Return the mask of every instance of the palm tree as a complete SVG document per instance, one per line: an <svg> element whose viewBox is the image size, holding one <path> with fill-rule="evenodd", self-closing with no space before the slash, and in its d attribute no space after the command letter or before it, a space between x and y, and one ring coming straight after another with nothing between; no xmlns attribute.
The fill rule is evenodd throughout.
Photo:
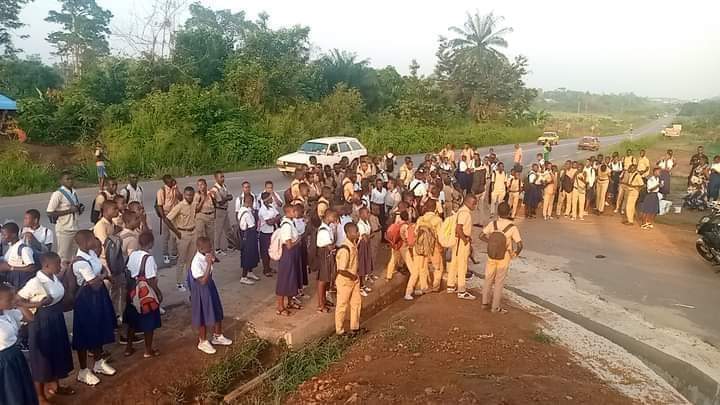
<svg viewBox="0 0 720 405"><path fill-rule="evenodd" d="M498 58L504 59L505 55L497 49L500 48L507 48L508 44L504 37L506 34L510 33L514 30L509 27L497 27L505 19L499 16L495 16L492 12L481 17L478 11L473 14L467 13L467 20L462 28L454 26L448 29L459 36L449 40L449 46L456 55L478 62L482 61L487 56L492 56Z"/></svg>

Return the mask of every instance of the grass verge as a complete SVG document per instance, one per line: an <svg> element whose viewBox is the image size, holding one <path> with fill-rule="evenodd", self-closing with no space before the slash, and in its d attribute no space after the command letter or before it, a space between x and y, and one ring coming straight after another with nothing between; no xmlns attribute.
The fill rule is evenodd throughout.
<svg viewBox="0 0 720 405"><path fill-rule="evenodd" d="M537 331L536 329L531 337L531 339L537 342L545 344L551 344L555 342L556 340L557 339L547 334L541 329L537 329Z"/></svg>
<svg viewBox="0 0 720 405"><path fill-rule="evenodd" d="M57 182L55 172L52 167L33 162L30 158L27 150L17 143L8 143L6 148L0 154L0 196L6 196L27 194L50 190L56 187Z"/></svg>

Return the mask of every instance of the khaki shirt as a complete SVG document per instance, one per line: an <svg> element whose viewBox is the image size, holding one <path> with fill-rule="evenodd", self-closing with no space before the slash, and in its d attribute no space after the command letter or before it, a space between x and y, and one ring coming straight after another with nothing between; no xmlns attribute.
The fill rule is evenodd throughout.
<svg viewBox="0 0 720 405"><path fill-rule="evenodd" d="M329 207L329 202L323 197L321 197L318 201L316 208L317 209L317 213L319 218L323 218L326 211Z"/></svg>
<svg viewBox="0 0 720 405"><path fill-rule="evenodd" d="M601 183L609 182L609 179L611 170L609 168L604 171L600 169L598 169L597 174L597 180L600 184Z"/></svg>
<svg viewBox="0 0 720 405"><path fill-rule="evenodd" d="M79 230L79 223L78 214L69 214L58 217L55 227L56 232L74 232ZM71 202L59 191L54 191L50 198L46 211L50 213L53 212L70 210L72 206ZM74 190L70 190L62 187L71 197L78 201L78 197Z"/></svg>
<svg viewBox="0 0 720 405"><path fill-rule="evenodd" d="M128 258L131 253L139 249L139 231L135 230L123 229L118 235L122 242L123 251Z"/></svg>
<svg viewBox="0 0 720 405"><path fill-rule="evenodd" d="M509 192L520 192L522 188L521 185L521 179L519 178L511 177L508 181L508 186Z"/></svg>
<svg viewBox="0 0 720 405"><path fill-rule="evenodd" d="M196 224L195 221L195 203L189 204L184 199L179 204L175 205L171 211L167 215L167 219L172 222L177 229L183 231L189 231L194 230Z"/></svg>
<svg viewBox="0 0 720 405"><path fill-rule="evenodd" d="M177 187L169 187L165 185L157 192L156 198L157 205L162 207L166 215L178 204Z"/></svg>
<svg viewBox="0 0 720 405"><path fill-rule="evenodd" d="M347 247L347 249L343 248L336 251L336 265L338 271L344 270L356 275L358 274L358 251L356 245L347 238L341 245Z"/></svg>
<svg viewBox="0 0 720 405"><path fill-rule="evenodd" d="M200 207L199 212L200 213L208 215L214 215L215 210L212 199L212 194L208 191ZM201 202L202 196L199 191L194 195L193 204L195 205L196 209Z"/></svg>
<svg viewBox="0 0 720 405"><path fill-rule="evenodd" d="M643 175L643 177L647 177L648 173L647 169L649 169L650 165L650 160L646 157L641 157L638 159L637 166L637 171Z"/></svg>
<svg viewBox="0 0 720 405"><path fill-rule="evenodd" d="M94 204L95 210L95 211L100 212L102 211L102 204L106 201L113 201L116 195L106 192L102 191L96 196Z"/></svg>
<svg viewBox="0 0 720 405"><path fill-rule="evenodd" d="M644 187L644 182L641 175L639 173L635 172L636 173L626 173L628 186L632 189L639 190L643 185Z"/></svg>
<svg viewBox="0 0 720 405"><path fill-rule="evenodd" d="M507 176L505 172L494 171L493 176L493 188L492 193L506 193L506 188Z"/></svg>
<svg viewBox="0 0 720 405"><path fill-rule="evenodd" d="M103 217L101 217L98 221L93 228L93 233L95 237L99 239L103 247L108 236L113 234L115 229L115 225ZM106 258L106 254L105 249L102 249L102 253L99 257L104 265L107 265Z"/></svg>
<svg viewBox="0 0 720 405"><path fill-rule="evenodd" d="M225 185L220 185L217 183L209 190L215 200L216 208L226 210L228 205L229 200L227 200L229 193Z"/></svg>
<svg viewBox="0 0 720 405"><path fill-rule="evenodd" d="M290 185L290 194L292 194L292 199L300 198L300 183L302 183L303 182L295 178Z"/></svg>
<svg viewBox="0 0 720 405"><path fill-rule="evenodd" d="M472 228L472 214L470 210L467 206L463 204L463 206L458 210L457 217L457 224L462 226L462 231L464 235L468 237L471 236Z"/></svg>
<svg viewBox="0 0 720 405"><path fill-rule="evenodd" d="M636 159L633 157L635 156L625 156L623 159L623 167L626 171L631 165L636 164Z"/></svg>
<svg viewBox="0 0 720 405"><path fill-rule="evenodd" d="M513 226L505 233L507 242L507 251L508 253L512 252L512 243L518 243L522 241L519 231L518 226ZM500 218L495 221L491 222L483 228L483 234L488 236L495 231L494 222L497 222L497 227L500 232L506 227L514 222L504 218ZM507 259L507 253L506 256Z"/></svg>
<svg viewBox="0 0 720 405"><path fill-rule="evenodd" d="M578 175L575 177L573 189L581 194L585 194L587 186L587 183L586 174L583 172Z"/></svg>
<svg viewBox="0 0 720 405"><path fill-rule="evenodd" d="M410 183L413 179L413 171L404 164L400 167L399 174L399 178L402 184L406 187L408 187Z"/></svg>
<svg viewBox="0 0 720 405"><path fill-rule="evenodd" d="M354 194L354 186L352 182L349 178L345 178L343 181L343 196L346 202L351 202Z"/></svg>

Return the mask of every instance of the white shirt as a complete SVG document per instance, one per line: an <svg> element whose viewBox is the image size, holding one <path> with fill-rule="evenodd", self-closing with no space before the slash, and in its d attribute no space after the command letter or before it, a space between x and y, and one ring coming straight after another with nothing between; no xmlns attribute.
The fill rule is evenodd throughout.
<svg viewBox="0 0 720 405"><path fill-rule="evenodd" d="M94 279L102 272L102 264L94 251L87 253L78 250L75 255L85 260L78 260L72 265L73 273L76 277L78 286L84 285L85 283Z"/></svg>
<svg viewBox="0 0 720 405"><path fill-rule="evenodd" d="M673 157L668 159L662 159L658 164L659 168L663 170L671 171L674 166L674 161Z"/></svg>
<svg viewBox="0 0 720 405"><path fill-rule="evenodd" d="M56 191L51 195L46 212L65 211L71 209L71 205L79 205L79 200L77 195L74 190L67 189L63 186L59 188L71 197L72 202L65 197L65 194L60 191ZM55 231L75 231L79 230L79 225L78 214L69 214L57 218L57 222L55 226Z"/></svg>
<svg viewBox="0 0 720 405"><path fill-rule="evenodd" d="M49 245L54 243L54 237L53 232L44 226L40 225L37 229L33 230L32 228L28 227L24 227L22 230L22 234L28 233L32 233L34 238L43 245Z"/></svg>
<svg viewBox="0 0 720 405"><path fill-rule="evenodd" d="M242 207L241 209L237 211L237 217L239 229L242 231L246 231L247 230L255 227L256 225L255 217L254 217L252 209L246 207Z"/></svg>
<svg viewBox="0 0 720 405"><path fill-rule="evenodd" d="M316 240L316 246L320 248L332 245L334 242L334 232L331 226L327 224L322 223L318 229Z"/></svg>
<svg viewBox="0 0 720 405"><path fill-rule="evenodd" d="M357 223L359 235L361 236L370 234L372 230L370 223L361 219Z"/></svg>
<svg viewBox="0 0 720 405"><path fill-rule="evenodd" d="M461 172L465 172L467 171L469 167L467 162L462 160L460 160L458 166L458 170Z"/></svg>
<svg viewBox="0 0 720 405"><path fill-rule="evenodd" d="M660 186L660 179L655 176L651 176L647 178L647 184L646 184L648 193L649 192L655 192L659 190Z"/></svg>
<svg viewBox="0 0 720 405"><path fill-rule="evenodd" d="M371 203L380 205L384 205L386 200L387 195L387 191L384 187L379 190L377 188L373 188L371 192L370 201Z"/></svg>
<svg viewBox="0 0 720 405"><path fill-rule="evenodd" d="M717 173L720 173L720 163L715 163L711 165L711 170Z"/></svg>
<svg viewBox="0 0 720 405"><path fill-rule="evenodd" d="M280 240L284 243L289 240L295 242L301 237L297 229L293 220L284 216L279 227L280 233Z"/></svg>
<svg viewBox="0 0 720 405"><path fill-rule="evenodd" d="M61 301L64 295L64 287L60 279L59 279L53 274L51 278L41 271L38 271L36 276L29 280L25 285L18 293L19 296L34 303L41 302L44 298L49 296L52 300L49 306L53 305Z"/></svg>
<svg viewBox="0 0 720 405"><path fill-rule="evenodd" d="M296 218L292 220L298 232L301 236L305 234L306 228L306 223L304 218Z"/></svg>
<svg viewBox="0 0 720 405"><path fill-rule="evenodd" d="M338 247L342 245L346 238L346 235L344 229L345 224L352 222L352 217L348 215L345 215L340 217L340 222L337 228L337 236L335 241L335 245Z"/></svg>
<svg viewBox="0 0 720 405"><path fill-rule="evenodd" d="M268 207L264 205L259 209L258 213L259 217L259 231L262 233L271 234L275 230L274 225L267 224L267 221L277 217L279 214L278 210L273 206Z"/></svg>
<svg viewBox="0 0 720 405"><path fill-rule="evenodd" d="M389 190L386 194L385 203L386 206L393 208L398 205L402 198L401 192L397 188L393 190Z"/></svg>
<svg viewBox="0 0 720 405"><path fill-rule="evenodd" d="M17 309L8 309L0 312L0 350L4 350L14 345L17 341L18 333L23 316L21 311Z"/></svg>
<svg viewBox="0 0 720 405"><path fill-rule="evenodd" d="M153 256L147 252L142 250L137 250L132 252L128 258L127 268L133 278L137 278L139 276L141 269L142 260L145 256L149 256L148 257L145 264L145 278L149 279L157 277L157 265L155 260Z"/></svg>
<svg viewBox="0 0 720 405"><path fill-rule="evenodd" d="M244 208L244 199L245 195L241 194L240 196L236 197L235 202L235 209L236 213L239 213ZM251 194L253 198L252 209L259 209L259 206L261 203L260 199L256 195L251 193Z"/></svg>
<svg viewBox="0 0 720 405"><path fill-rule="evenodd" d="M611 171L616 172L622 172L623 170L623 166L622 162L611 162L610 165Z"/></svg>
<svg viewBox="0 0 720 405"><path fill-rule="evenodd" d="M439 167L440 167L441 170L446 171L451 171L452 169L452 165L448 162L443 162L445 163L441 163Z"/></svg>
<svg viewBox="0 0 720 405"><path fill-rule="evenodd" d="M412 191L415 196L418 197L423 197L427 193L427 189L425 183L422 181L418 179L413 179L408 188L408 190Z"/></svg>
<svg viewBox="0 0 720 405"><path fill-rule="evenodd" d="M202 277L207 273L208 269L208 265L207 260L204 254L203 254L198 251L193 258L191 264L191 274L194 279L198 279Z"/></svg>
<svg viewBox="0 0 720 405"><path fill-rule="evenodd" d="M596 170L591 167L587 167L583 170L586 175L586 179L588 187L592 187L594 185L596 177Z"/></svg>
<svg viewBox="0 0 720 405"><path fill-rule="evenodd" d="M35 264L32 249L21 240L20 240L10 246L4 256L4 260L11 266L16 267L24 267L30 265ZM21 244L25 246L21 249L19 249Z"/></svg>
<svg viewBox="0 0 720 405"><path fill-rule="evenodd" d="M133 188L131 184L127 184L121 191L120 189L120 194L124 196L127 204L133 202L137 202L143 205L143 189L138 183L137 188Z"/></svg>

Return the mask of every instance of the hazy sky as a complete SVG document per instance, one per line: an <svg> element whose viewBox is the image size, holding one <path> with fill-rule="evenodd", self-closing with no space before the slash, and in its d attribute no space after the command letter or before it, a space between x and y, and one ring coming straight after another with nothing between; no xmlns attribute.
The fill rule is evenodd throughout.
<svg viewBox="0 0 720 405"><path fill-rule="evenodd" d="M523 54L529 58L531 73L528 78L528 85L545 89L566 88L604 93L632 91L639 95L687 98L706 98L720 95L720 0L655 1L647 0L605 0L596 2L561 0L490 0L482 1L454 0L439 1L369 0L355 2L318 0L202 0L204 5L217 9L245 10L252 19L261 11L268 11L272 27L300 24L311 27L311 40L318 53L334 48L353 51L376 67L393 65L402 73L407 73L411 59L417 58L423 74L433 72L438 35L448 35L448 26L463 24L466 11L494 12L505 17L504 24L515 29L507 38L510 45L506 52L511 55ZM23 10L22 21L29 25L20 31L32 37L16 41L29 54L38 54L50 61L51 47L43 40L54 26L43 21L49 9L60 9L56 0L36 0ZM134 18L152 0L97 0L100 5L111 10L115 16L111 27L127 29ZM122 40L113 37L111 44L116 51L124 48Z"/></svg>

